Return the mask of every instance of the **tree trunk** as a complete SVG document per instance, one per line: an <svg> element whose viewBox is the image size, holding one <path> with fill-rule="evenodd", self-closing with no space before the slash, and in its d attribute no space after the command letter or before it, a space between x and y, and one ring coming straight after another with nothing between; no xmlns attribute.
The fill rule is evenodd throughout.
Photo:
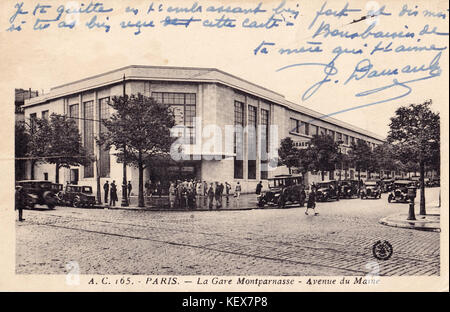
<svg viewBox="0 0 450 312"><path fill-rule="evenodd" d="M35 165L36 162L33 159L31 162L30 175L30 179L33 180L35 179L34 169Z"/></svg>
<svg viewBox="0 0 450 312"><path fill-rule="evenodd" d="M101 205L102 204L101 187L100 177L99 160L97 156L96 161L96 176L97 194L97 204Z"/></svg>
<svg viewBox="0 0 450 312"><path fill-rule="evenodd" d="M55 166L55 183L59 183L59 171L60 167L59 163L56 163Z"/></svg>
<svg viewBox="0 0 450 312"><path fill-rule="evenodd" d="M138 166L139 179L138 184L139 182L138 191L138 206L141 207L145 207L144 194L143 189L143 173L144 167L143 169L142 153L143 152L139 151Z"/></svg>
<svg viewBox="0 0 450 312"><path fill-rule="evenodd" d="M420 215L426 215L425 200L425 192L424 175L425 167L423 159L420 163Z"/></svg>

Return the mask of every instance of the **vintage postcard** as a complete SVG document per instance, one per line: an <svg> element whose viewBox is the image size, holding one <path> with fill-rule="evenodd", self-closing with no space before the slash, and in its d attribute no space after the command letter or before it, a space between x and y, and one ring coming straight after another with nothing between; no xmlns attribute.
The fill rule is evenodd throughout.
<svg viewBox="0 0 450 312"><path fill-rule="evenodd" d="M303 0L122 0L76 1L54 0L7 0L0 3L0 46L3 104L0 127L3 138L0 147L0 199L0 291L252 291L256 292L345 291L448 291L448 194L449 2L438 0L315 1ZM256 307L267 305L267 298L257 297L249 305ZM192 297L184 304L193 308L201 304Z"/></svg>

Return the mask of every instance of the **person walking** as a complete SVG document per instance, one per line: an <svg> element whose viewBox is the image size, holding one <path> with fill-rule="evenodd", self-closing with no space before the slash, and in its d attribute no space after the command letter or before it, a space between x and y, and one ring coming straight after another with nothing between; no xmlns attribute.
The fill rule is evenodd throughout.
<svg viewBox="0 0 450 312"><path fill-rule="evenodd" d="M208 195L208 185L206 181L203 181L203 195L206 196Z"/></svg>
<svg viewBox="0 0 450 312"><path fill-rule="evenodd" d="M314 213L315 216L319 214L315 211L316 201L316 194L315 187L311 187L311 192L310 192L307 204L307 208L305 212L306 215L308 215L308 211L309 209L313 209Z"/></svg>
<svg viewBox="0 0 450 312"><path fill-rule="evenodd" d="M227 196L228 198L231 189L231 185L227 182L225 182L226 197Z"/></svg>
<svg viewBox="0 0 450 312"><path fill-rule="evenodd" d="M236 197L238 199L240 198L241 188L240 182L238 181L235 188L235 192L234 197Z"/></svg>
<svg viewBox="0 0 450 312"><path fill-rule="evenodd" d="M127 187L128 193L128 201L130 198L131 193L132 189L132 186L131 181L128 181Z"/></svg>
<svg viewBox="0 0 450 312"><path fill-rule="evenodd" d="M104 201L106 205L108 203L108 199L110 186L108 181L107 180L103 186L104 192Z"/></svg>
<svg viewBox="0 0 450 312"><path fill-rule="evenodd" d="M261 180L257 185L256 188L256 195L258 195L258 197L261 193L263 187L262 182Z"/></svg>
<svg viewBox="0 0 450 312"><path fill-rule="evenodd" d="M25 204L25 195L23 191L23 187L21 186L16 186L15 197L15 209L18 210L18 221L23 222L26 219L23 219L23 208Z"/></svg>
<svg viewBox="0 0 450 312"><path fill-rule="evenodd" d="M116 201L118 201L117 192L117 187L115 183L115 181L114 179L110 186L110 205L115 207Z"/></svg>

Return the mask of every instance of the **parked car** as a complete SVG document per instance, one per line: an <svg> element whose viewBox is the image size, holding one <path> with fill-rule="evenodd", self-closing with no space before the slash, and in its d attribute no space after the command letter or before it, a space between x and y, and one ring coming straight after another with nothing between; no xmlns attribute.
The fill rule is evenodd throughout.
<svg viewBox="0 0 450 312"><path fill-rule="evenodd" d="M354 198L358 197L359 189L357 180L342 180L344 181L340 181L340 198Z"/></svg>
<svg viewBox="0 0 450 312"><path fill-rule="evenodd" d="M439 177L435 177L430 179L429 180L429 181L427 186L432 187L439 187L440 185L440 179Z"/></svg>
<svg viewBox="0 0 450 312"><path fill-rule="evenodd" d="M50 209L54 209L57 204L58 204L58 200L55 193L51 182L44 180L24 180L20 181L16 181L16 185L21 186L25 197L24 200L25 208L33 209L37 205L46 205Z"/></svg>
<svg viewBox="0 0 450 312"><path fill-rule="evenodd" d="M393 187L394 181L395 181L394 179L386 178L381 180L381 189L383 193L386 193L391 191Z"/></svg>
<svg viewBox="0 0 450 312"><path fill-rule="evenodd" d="M393 185L393 190L389 193L388 198L388 202L396 201L397 202L408 202L409 199L407 194L408 192L408 187L412 187L411 186L415 187L416 185L415 181L405 180L396 180Z"/></svg>
<svg viewBox="0 0 450 312"><path fill-rule="evenodd" d="M95 205L96 201L92 191L92 187L90 186L70 185L66 185L65 189L60 196L60 200L66 205L69 205L75 207L92 207Z"/></svg>
<svg viewBox="0 0 450 312"><path fill-rule="evenodd" d="M339 189L337 181L332 180L330 181L317 183L316 186L316 201L321 202L327 201L331 199L339 200L340 198Z"/></svg>
<svg viewBox="0 0 450 312"><path fill-rule="evenodd" d="M381 198L381 191L380 184L376 181L367 181L365 182L364 182L363 186L360 191L360 197L361 199L368 198Z"/></svg>
<svg viewBox="0 0 450 312"><path fill-rule="evenodd" d="M283 208L288 204L297 204L303 207L306 200L305 186L303 182L303 177L300 175L280 175L275 177L268 180L269 184L269 189L261 194L258 198L258 206L263 207L266 205L273 206L277 206Z"/></svg>

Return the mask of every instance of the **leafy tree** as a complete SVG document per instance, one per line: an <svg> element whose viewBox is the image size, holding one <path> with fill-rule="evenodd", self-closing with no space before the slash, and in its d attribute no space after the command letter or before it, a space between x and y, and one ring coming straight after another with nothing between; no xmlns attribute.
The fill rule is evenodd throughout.
<svg viewBox="0 0 450 312"><path fill-rule="evenodd" d="M30 138L24 122L20 122L15 124L15 156L16 160L15 161L15 176L16 180L24 178L25 160L20 158L26 157L28 150L28 146Z"/></svg>
<svg viewBox="0 0 450 312"><path fill-rule="evenodd" d="M278 154L280 162L281 165L285 165L288 169L289 170L289 174L291 173L291 169L292 167L296 167L298 164L298 149L294 146L294 142L293 141L290 137L286 137L281 141L280 146L278 150Z"/></svg>
<svg viewBox="0 0 450 312"><path fill-rule="evenodd" d="M386 142L384 143L376 146L373 152L374 156L374 160L376 163L376 168L381 171L381 170L388 172L388 178L389 176L391 171L398 169L399 168L396 168L395 160L396 160L393 147L392 145ZM380 173L380 178L381 176L381 172Z"/></svg>
<svg viewBox="0 0 450 312"><path fill-rule="evenodd" d="M59 184L59 169L63 167L68 168L71 166L88 165L93 159L82 146L81 139L78 129L74 120L66 118L66 116L56 114L52 114L49 119L36 119L34 123L35 127L30 135L29 146L29 155L40 161L55 165L55 182Z"/></svg>
<svg viewBox="0 0 450 312"><path fill-rule="evenodd" d="M362 140L357 140L356 143L352 143L351 149L349 152L349 157L351 162L354 166L358 173L358 183L361 184L361 176L360 178L361 171L368 171L370 167L370 163L373 161L372 151L368 144Z"/></svg>
<svg viewBox="0 0 450 312"><path fill-rule="evenodd" d="M323 179L324 173L326 171L334 171L339 161L339 144L334 140L332 136L326 135L314 135L310 142L309 147L307 148L311 161L310 168L313 168L314 171L320 171Z"/></svg>
<svg viewBox="0 0 450 312"><path fill-rule="evenodd" d="M424 182L425 166L428 165L439 167L440 156L440 118L439 113L432 112L430 108L431 104L431 100L420 104L412 104L408 106L398 108L395 113L394 117L391 118L390 129L387 139L397 150L401 161L406 164L410 162L418 164L420 173L420 215L426 215L425 202L425 187Z"/></svg>
<svg viewBox="0 0 450 312"><path fill-rule="evenodd" d="M141 94L136 95L113 97L109 105L113 108L115 113L112 114L109 119L101 121L108 130L100 135L98 142L104 149L108 149L112 147L119 151L116 155L119 162L123 162L124 158L128 163L137 167L139 172L138 206L144 207L143 178L143 172L146 167L151 164L155 157L168 157L171 145L175 139L170 136L170 130L175 124L174 116L169 107Z"/></svg>

